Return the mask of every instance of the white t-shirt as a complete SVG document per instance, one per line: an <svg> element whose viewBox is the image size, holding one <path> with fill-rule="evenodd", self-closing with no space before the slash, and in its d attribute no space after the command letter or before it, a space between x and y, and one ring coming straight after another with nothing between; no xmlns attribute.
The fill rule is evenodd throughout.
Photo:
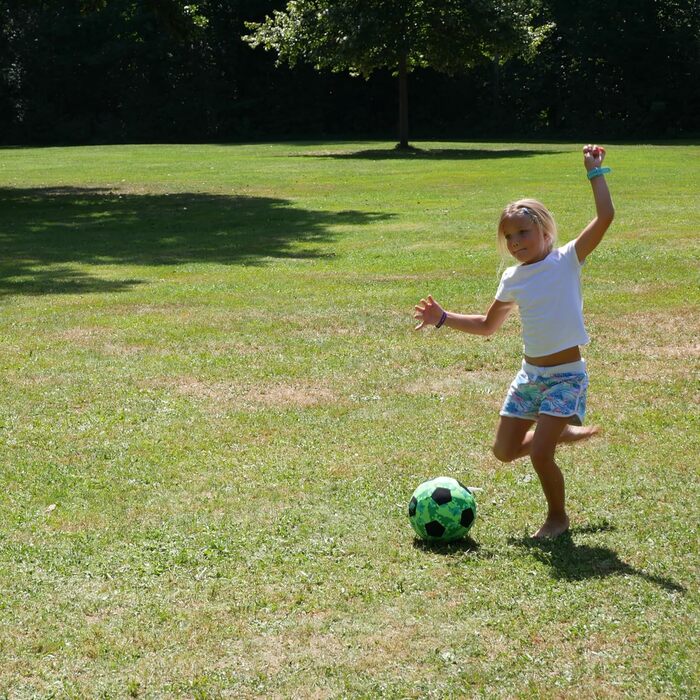
<svg viewBox="0 0 700 700"><path fill-rule="evenodd" d="M583 304L581 288L581 264L578 259L575 248L575 239L560 248L553 249L544 260L532 264L511 266L504 271L495 298L500 301L517 303L521 317L524 354L531 357L539 357L555 353L576 345L583 345L589 342L583 320Z"/></svg>

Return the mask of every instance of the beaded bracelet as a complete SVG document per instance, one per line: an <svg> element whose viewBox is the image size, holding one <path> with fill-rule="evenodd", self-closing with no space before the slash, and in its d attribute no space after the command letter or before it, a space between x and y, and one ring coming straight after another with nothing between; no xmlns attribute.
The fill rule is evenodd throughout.
<svg viewBox="0 0 700 700"><path fill-rule="evenodd" d="M441 318L435 326L436 329L441 327L445 322L447 318L447 312L443 311Z"/></svg>
<svg viewBox="0 0 700 700"><path fill-rule="evenodd" d="M611 172L611 168L607 167L596 167L587 172L587 176L590 181L596 177L597 177L605 174Z"/></svg>

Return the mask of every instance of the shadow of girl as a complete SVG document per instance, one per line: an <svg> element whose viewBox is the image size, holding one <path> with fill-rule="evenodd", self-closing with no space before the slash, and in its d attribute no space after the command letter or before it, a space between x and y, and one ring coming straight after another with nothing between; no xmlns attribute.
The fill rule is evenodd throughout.
<svg viewBox="0 0 700 700"><path fill-rule="evenodd" d="M573 581L607 577L614 575L631 575L639 577L670 592L686 593L686 588L669 578L649 574L622 561L614 550L606 547L575 544L571 530L554 539L512 538L509 542L530 552L536 559L552 568L552 574L555 578ZM614 529L609 526L574 528L573 533L586 533Z"/></svg>

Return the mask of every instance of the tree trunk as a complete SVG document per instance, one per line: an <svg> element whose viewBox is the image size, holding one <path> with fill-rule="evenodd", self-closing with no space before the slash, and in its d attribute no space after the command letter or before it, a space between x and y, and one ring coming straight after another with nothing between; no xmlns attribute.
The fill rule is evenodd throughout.
<svg viewBox="0 0 700 700"><path fill-rule="evenodd" d="M401 149L409 149L408 138L409 129L408 124L408 104L407 65L407 53L402 53L399 59L399 142L398 147Z"/></svg>
<svg viewBox="0 0 700 700"><path fill-rule="evenodd" d="M493 74L492 95L491 116L491 125L496 127L496 129L500 129L504 123L503 112L501 108L501 80L500 57L497 52L492 62Z"/></svg>

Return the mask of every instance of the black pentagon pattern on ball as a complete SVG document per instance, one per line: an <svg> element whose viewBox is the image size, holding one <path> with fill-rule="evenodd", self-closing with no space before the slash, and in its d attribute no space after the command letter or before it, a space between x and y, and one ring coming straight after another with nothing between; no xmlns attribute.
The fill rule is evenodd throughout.
<svg viewBox="0 0 700 700"><path fill-rule="evenodd" d="M451 491L447 488L441 487L436 487L431 496L434 501L439 505L445 504L451 501L452 497Z"/></svg>
<svg viewBox="0 0 700 700"><path fill-rule="evenodd" d="M438 538L442 536L445 532L445 528L442 524L437 521L430 521L425 526L425 530L429 536Z"/></svg>
<svg viewBox="0 0 700 700"><path fill-rule="evenodd" d="M461 515L460 524L465 528L469 528L474 520L474 513L472 508L466 508Z"/></svg>
<svg viewBox="0 0 700 700"><path fill-rule="evenodd" d="M412 497L409 503L409 510L408 508L409 517L411 517L415 516L417 508L417 499L414 497Z"/></svg>
<svg viewBox="0 0 700 700"><path fill-rule="evenodd" d="M456 480L459 485L469 493L472 494L472 491L460 481L458 480Z"/></svg>

